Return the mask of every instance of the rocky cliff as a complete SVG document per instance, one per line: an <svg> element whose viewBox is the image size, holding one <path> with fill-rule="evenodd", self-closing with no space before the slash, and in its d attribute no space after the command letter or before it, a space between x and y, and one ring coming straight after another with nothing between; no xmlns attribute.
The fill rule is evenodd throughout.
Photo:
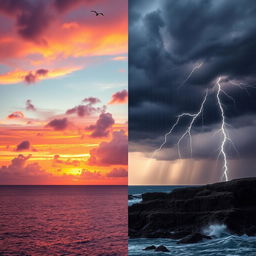
<svg viewBox="0 0 256 256"><path fill-rule="evenodd" d="M169 193L146 193L142 195L142 202L129 207L129 234L130 238L140 237L151 238L161 237L178 239L196 233L200 233L203 228L211 224L225 224L230 232L239 235L245 234L250 235L256 235L256 178L246 178L196 187L178 188Z"/></svg>

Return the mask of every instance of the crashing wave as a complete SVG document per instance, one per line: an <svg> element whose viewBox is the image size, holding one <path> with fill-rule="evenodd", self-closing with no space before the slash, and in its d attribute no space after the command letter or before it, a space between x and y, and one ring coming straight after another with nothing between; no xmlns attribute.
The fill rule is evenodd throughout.
<svg viewBox="0 0 256 256"><path fill-rule="evenodd" d="M205 234L205 235L217 238L222 236L228 234L227 227L225 224L213 224L209 225L210 226L204 228L203 230L203 234Z"/></svg>

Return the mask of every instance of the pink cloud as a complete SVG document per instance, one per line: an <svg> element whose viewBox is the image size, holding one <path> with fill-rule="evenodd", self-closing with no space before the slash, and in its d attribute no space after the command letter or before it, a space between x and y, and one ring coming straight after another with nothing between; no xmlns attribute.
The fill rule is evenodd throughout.
<svg viewBox="0 0 256 256"><path fill-rule="evenodd" d="M44 77L48 74L49 71L46 69L39 69L34 72L30 72L26 75L24 77L24 81L29 84L34 83L37 81L38 81L39 78Z"/></svg>
<svg viewBox="0 0 256 256"><path fill-rule="evenodd" d="M0 169L0 183L3 184L34 184L47 183L47 181L53 176L44 170L41 167L38 163L35 163L27 164L27 160L30 159L31 155L25 156L21 154L18 155L18 156L14 158L8 166L2 166Z"/></svg>
<svg viewBox="0 0 256 256"><path fill-rule="evenodd" d="M128 99L128 94L127 90L121 90L123 91L116 92L116 93L112 95L112 98L110 102L108 103L111 104L122 104L127 103Z"/></svg>
<svg viewBox="0 0 256 256"><path fill-rule="evenodd" d="M23 112L18 111L14 112L9 115L8 114L8 119L20 119L24 118L24 114L22 113Z"/></svg>
<svg viewBox="0 0 256 256"><path fill-rule="evenodd" d="M95 97L88 97L90 98L86 98L82 101L90 104L92 104L90 105L96 104L101 102L101 100Z"/></svg>
<svg viewBox="0 0 256 256"><path fill-rule="evenodd" d="M88 161L88 164L95 165L127 165L128 161L128 139L123 130L119 130L121 131L117 131L113 132L112 136L112 140L109 142L102 142L98 147L91 150L90 153L90 157Z"/></svg>
<svg viewBox="0 0 256 256"><path fill-rule="evenodd" d="M36 109L34 105L32 104L31 100L28 99L26 102L26 110L36 111Z"/></svg>
<svg viewBox="0 0 256 256"><path fill-rule="evenodd" d="M65 161L61 160L61 157L58 155L54 155L53 160L53 166L57 164L62 164L74 166L79 166L80 164L81 163L77 160L68 159Z"/></svg>
<svg viewBox="0 0 256 256"><path fill-rule="evenodd" d="M115 168L110 171L107 175L107 177L114 177L112 178L119 177L126 177L128 176L128 172L127 169L120 167L122 168Z"/></svg>
<svg viewBox="0 0 256 256"><path fill-rule="evenodd" d="M68 127L69 123L67 118L62 118L64 119L54 119L47 124L46 127L52 127L54 130L59 131L64 130Z"/></svg>
<svg viewBox="0 0 256 256"><path fill-rule="evenodd" d="M81 3L82 2L91 2L87 0L86 1L82 0L71 0L73 1L67 0L55 0L54 3L55 8L60 12L64 12L69 10L75 7Z"/></svg>
<svg viewBox="0 0 256 256"><path fill-rule="evenodd" d="M95 171L91 171L93 172L83 169L81 174L80 176L83 180L83 178L88 180L93 179L102 179L103 177L100 172Z"/></svg>
<svg viewBox="0 0 256 256"><path fill-rule="evenodd" d="M87 130L92 131L91 136L92 137L107 137L109 134L110 130L115 122L115 121L112 116L112 114L108 113L101 113L98 120L97 121L95 125L91 125L91 126L84 128Z"/></svg>
<svg viewBox="0 0 256 256"><path fill-rule="evenodd" d="M15 17L16 21L16 29L19 35L26 39L31 40L36 40L46 29L49 25L52 18L50 14L48 6L45 2L41 1L37 1L33 2L25 0L14 1L12 0L0 0L0 10L7 15Z"/></svg>
<svg viewBox="0 0 256 256"><path fill-rule="evenodd" d="M16 151L18 151L29 150L30 148L30 142L26 140L24 141L23 141L19 144L17 146Z"/></svg>
<svg viewBox="0 0 256 256"><path fill-rule="evenodd" d="M88 103L85 105L79 105L70 109L69 108L66 112L67 115L76 114L80 117L89 116L95 113L97 113L101 112L105 110L105 106L101 107L95 107L94 105L101 102L98 98L92 97L88 97L90 98L86 98L81 102Z"/></svg>

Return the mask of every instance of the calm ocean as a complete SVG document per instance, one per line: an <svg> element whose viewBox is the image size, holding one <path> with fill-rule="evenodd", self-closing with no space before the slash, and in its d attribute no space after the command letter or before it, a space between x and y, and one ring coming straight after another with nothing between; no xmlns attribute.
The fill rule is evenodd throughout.
<svg viewBox="0 0 256 256"><path fill-rule="evenodd" d="M108 256L127 255L127 186L0 186L0 255L5 256L10 255L14 256L43 255L89 255Z"/></svg>

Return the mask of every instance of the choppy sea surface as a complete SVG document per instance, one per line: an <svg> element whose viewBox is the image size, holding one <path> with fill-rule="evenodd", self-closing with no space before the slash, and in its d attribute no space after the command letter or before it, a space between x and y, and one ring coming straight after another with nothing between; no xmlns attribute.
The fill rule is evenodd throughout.
<svg viewBox="0 0 256 256"><path fill-rule="evenodd" d="M206 234L214 237L213 239L194 244L177 244L177 240L167 239L148 239L144 238L134 239L129 239L128 250L128 255L135 256L148 256L152 255L163 256L165 255L192 256L256 256L256 237L249 237L245 235L239 236L229 234L224 225L218 224L220 225L212 225L201 231ZM176 186L130 186L128 191L129 195L134 195L136 198L129 200L128 204L131 205L137 203L141 201L141 194L147 192L169 192L178 187ZM146 247L153 245L157 246L162 245L166 246L170 252L162 252L148 251L142 250Z"/></svg>
<svg viewBox="0 0 256 256"><path fill-rule="evenodd" d="M127 255L127 186L0 186L0 256L51 255L75 255L122 256Z"/></svg>
<svg viewBox="0 0 256 256"><path fill-rule="evenodd" d="M129 186L128 189L128 194L133 196L134 198L130 200L128 200L128 205L131 205L135 203L139 203L142 200L141 195L144 193L159 192L163 192L167 193L172 191L172 190L176 188L181 188L186 186Z"/></svg>

